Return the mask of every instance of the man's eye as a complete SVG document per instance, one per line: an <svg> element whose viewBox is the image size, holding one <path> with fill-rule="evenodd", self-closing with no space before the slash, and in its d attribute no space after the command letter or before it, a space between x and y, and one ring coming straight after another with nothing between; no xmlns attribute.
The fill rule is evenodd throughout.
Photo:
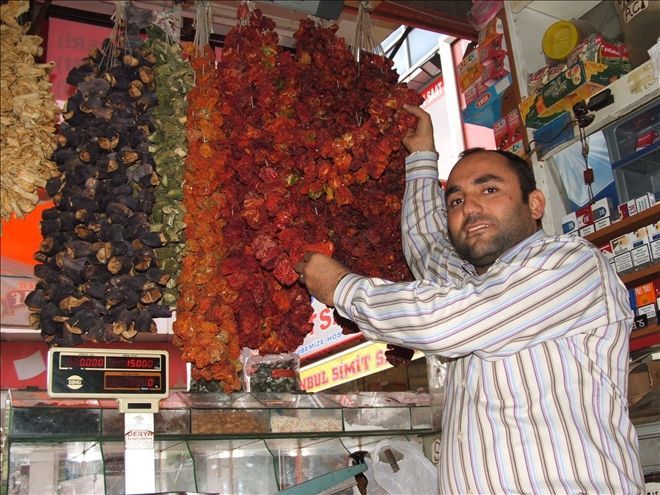
<svg viewBox="0 0 660 495"><path fill-rule="evenodd" d="M483 191L489 194L491 194L498 191L499 190L495 187L491 186L492 187L488 187Z"/></svg>
<svg viewBox="0 0 660 495"><path fill-rule="evenodd" d="M451 208L458 206L462 203L462 199L461 198L457 198L449 201L448 206Z"/></svg>

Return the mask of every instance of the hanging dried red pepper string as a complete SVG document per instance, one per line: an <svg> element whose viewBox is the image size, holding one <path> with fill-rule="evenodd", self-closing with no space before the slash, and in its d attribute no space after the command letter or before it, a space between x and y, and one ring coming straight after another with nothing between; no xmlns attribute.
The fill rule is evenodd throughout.
<svg viewBox="0 0 660 495"><path fill-rule="evenodd" d="M295 350L312 329L309 296L292 267L306 251L335 252L338 259L361 273L400 281L410 275L401 254L399 220L404 183L404 172L401 136L415 124L413 116L402 110L403 103L420 104L421 97L398 82L390 61L374 55L362 55L359 67L342 38L336 38L336 26L321 28L312 20L303 20L295 36L297 43L295 54L279 47L274 22L244 2L239 9L237 26L225 37L222 60L218 63L218 85L203 85L205 78L215 80L210 53L192 59L198 81L189 98L189 173L186 178L187 238L188 245L174 331L184 346L184 357L195 364L193 376L221 381L226 391L238 383L210 370L222 361L238 374L235 343L258 350L263 354ZM218 336L228 340L222 351L216 351Z"/></svg>

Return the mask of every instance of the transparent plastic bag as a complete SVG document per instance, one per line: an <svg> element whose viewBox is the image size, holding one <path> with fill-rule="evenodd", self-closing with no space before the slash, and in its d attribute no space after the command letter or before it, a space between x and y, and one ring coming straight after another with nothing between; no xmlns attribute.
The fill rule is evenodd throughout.
<svg viewBox="0 0 660 495"><path fill-rule="evenodd" d="M439 493L439 489L437 469L430 460L424 456L421 446L417 442L400 440L384 440L376 445L370 453L372 471L372 475L377 487L367 486L368 494L372 493L371 488L381 488L391 495L401 495L415 493L427 495L435 495ZM373 493L384 493L379 490Z"/></svg>

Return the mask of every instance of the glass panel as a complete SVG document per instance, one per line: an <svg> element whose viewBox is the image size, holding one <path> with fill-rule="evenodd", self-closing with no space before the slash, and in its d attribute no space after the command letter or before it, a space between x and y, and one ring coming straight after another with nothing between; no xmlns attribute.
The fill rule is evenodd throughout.
<svg viewBox="0 0 660 495"><path fill-rule="evenodd" d="M240 409L233 410L223 409L218 410L200 409L191 411L191 430L193 434L244 434L265 433L269 431L269 411L264 409L260 410Z"/></svg>
<svg viewBox="0 0 660 495"><path fill-rule="evenodd" d="M351 466L349 454L339 438L327 438L325 439L273 439L265 441L275 460L275 466L280 489L286 489L321 475Z"/></svg>
<svg viewBox="0 0 660 495"><path fill-rule="evenodd" d="M423 58L427 56L430 52L438 47L438 33L422 30L424 29L413 29L408 36L407 42L409 47L411 66L416 65Z"/></svg>
<svg viewBox="0 0 660 495"><path fill-rule="evenodd" d="M93 442L65 442L45 446L32 443L13 443L10 448L9 458L8 495L51 495L55 493L66 495L84 494L89 495L101 495L105 493L103 473L103 463L99 443Z"/></svg>
<svg viewBox="0 0 660 495"><path fill-rule="evenodd" d="M92 409L41 407L33 407L31 408L12 408L11 413L10 434L11 438L24 437L30 437L46 435L68 436L72 435L79 436L85 435L96 436L100 433L100 410Z"/></svg>
<svg viewBox="0 0 660 495"><path fill-rule="evenodd" d="M156 441L154 445L155 483L156 492L185 491L196 491L194 465L193 459L185 441ZM121 495L125 493L125 473L124 442L103 442L103 454L105 470L105 477L108 495Z"/></svg>
<svg viewBox="0 0 660 495"><path fill-rule="evenodd" d="M342 413L341 409L279 409L271 411L271 430L273 433L292 432L338 432L342 431Z"/></svg>
<svg viewBox="0 0 660 495"><path fill-rule="evenodd" d="M191 454L185 441L157 441L155 444L155 461L156 491L161 492L184 491L196 491L195 480L195 468Z"/></svg>
<svg viewBox="0 0 660 495"><path fill-rule="evenodd" d="M344 409L344 429L347 431L353 431L366 430L370 431L383 430L398 430L411 428L410 411L408 407L398 407L394 408L388 407L377 407L373 408Z"/></svg>
<svg viewBox="0 0 660 495"><path fill-rule="evenodd" d="M187 409L171 409L165 410L161 409L159 412L154 414L154 422L155 434L184 435L190 433L190 416ZM102 413L102 418L103 436L124 436L124 414L115 409L105 409Z"/></svg>
<svg viewBox="0 0 660 495"><path fill-rule="evenodd" d="M189 442L189 447L195 462L196 475L199 491L213 493L229 493L239 495L250 495L274 493L277 489L272 456L263 440L207 440Z"/></svg>

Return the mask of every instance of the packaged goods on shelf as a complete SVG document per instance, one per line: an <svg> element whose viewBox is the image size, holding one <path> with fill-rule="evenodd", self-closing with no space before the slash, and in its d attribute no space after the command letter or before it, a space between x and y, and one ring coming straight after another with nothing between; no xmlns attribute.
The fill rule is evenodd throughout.
<svg viewBox="0 0 660 495"><path fill-rule="evenodd" d="M656 262L660 260L660 219L654 223L647 226L648 236L650 244L652 258Z"/></svg>
<svg viewBox="0 0 660 495"><path fill-rule="evenodd" d="M563 111L570 111L575 103L589 97L631 70L626 48L623 43L612 41L599 34L592 34L580 43L569 56L565 63L543 67L528 77L528 96L521 101L520 108L526 127L538 128L548 123Z"/></svg>
<svg viewBox="0 0 660 495"><path fill-rule="evenodd" d="M284 353L261 356L251 356L247 359L244 371L244 389L249 392L295 392L300 390L299 374L300 358L295 354L288 354Z"/></svg>

